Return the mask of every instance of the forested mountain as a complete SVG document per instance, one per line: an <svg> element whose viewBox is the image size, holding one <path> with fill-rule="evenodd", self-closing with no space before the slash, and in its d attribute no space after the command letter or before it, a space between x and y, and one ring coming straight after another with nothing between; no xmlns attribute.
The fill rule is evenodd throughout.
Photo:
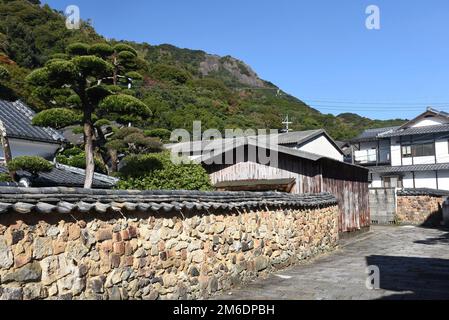
<svg viewBox="0 0 449 320"><path fill-rule="evenodd" d="M365 128L396 125L405 120L380 121L363 118L354 114L343 114L337 117L320 113L295 97L287 94L270 82L262 80L248 65L230 56L220 57L196 50L182 49L169 45L154 45L125 41L108 40L112 44L123 42L132 46L138 53L137 70L144 78L133 86L132 93L150 107L153 113L152 118L133 124L144 129L164 128L168 129L181 128L191 129L193 120L202 120L203 129L212 128L224 129L229 128L279 129L284 116L288 114L295 121L291 129L298 130L325 128L335 139L347 139L353 137ZM67 104L67 98L59 92L37 92L26 85L25 78L32 70L42 66L49 60L59 56L64 53L68 44L76 42L92 43L109 42L96 32L85 20L80 30L68 30L65 26L65 19L62 13L54 10L46 5L41 5L38 0L0 0L0 65L10 73L9 79L0 80L0 97L4 99L22 99L38 110Z"/></svg>

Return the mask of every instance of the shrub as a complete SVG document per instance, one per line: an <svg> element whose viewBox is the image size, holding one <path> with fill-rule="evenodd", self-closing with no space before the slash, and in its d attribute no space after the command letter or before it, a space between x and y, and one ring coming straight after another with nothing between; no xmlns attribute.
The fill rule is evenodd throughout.
<svg viewBox="0 0 449 320"><path fill-rule="evenodd" d="M105 43L96 43L98 44L93 44L88 50L88 52L89 54L98 56L102 58L106 58L110 56L114 53L114 49L109 45Z"/></svg>
<svg viewBox="0 0 449 320"><path fill-rule="evenodd" d="M126 157L124 161L124 165L120 171L120 175L124 178L117 184L119 189L157 190L196 190L207 191L212 190L212 186L210 182L209 176L203 167L199 164L193 163L179 164L174 164L170 158L170 153L164 152L164 153Z"/></svg>
<svg viewBox="0 0 449 320"><path fill-rule="evenodd" d="M86 156L84 151L79 151L74 148L68 150L65 154L61 154L56 157L56 161L59 163L70 166L82 169L86 169ZM107 173L107 169L102 161L96 157L94 158L95 168L95 172L105 174Z"/></svg>
<svg viewBox="0 0 449 320"><path fill-rule="evenodd" d="M167 129L163 128L155 128L157 129L152 129L146 130L145 129L144 134L149 137L155 137L159 138L163 141L169 141L169 140L171 136L171 131Z"/></svg>
<svg viewBox="0 0 449 320"><path fill-rule="evenodd" d="M157 64L152 68L150 73L153 78L160 80L167 81L171 82L175 84L184 84L193 77L188 73L188 72L173 66L162 64Z"/></svg>
<svg viewBox="0 0 449 320"><path fill-rule="evenodd" d="M72 110L64 108L54 108L52 109L44 110L36 115L32 120L32 124L36 126L47 127L51 127L59 129L81 122L81 117L79 114Z"/></svg>
<svg viewBox="0 0 449 320"><path fill-rule="evenodd" d="M69 55L76 55L74 56L83 55L87 55L89 52L90 46L84 43L73 43L73 44L68 45L66 50Z"/></svg>
<svg viewBox="0 0 449 320"><path fill-rule="evenodd" d="M8 80L10 77L9 71L5 68L1 66L0 67L0 80Z"/></svg>
<svg viewBox="0 0 449 320"><path fill-rule="evenodd" d="M106 145L107 149L134 154L142 154L146 153L159 152L163 150L163 144L159 138L145 136L142 130L134 127L126 127L119 130L114 135L110 141Z"/></svg>
<svg viewBox="0 0 449 320"><path fill-rule="evenodd" d="M149 107L138 99L132 96L120 94L121 95L111 95L107 97L101 102L100 106L100 111L107 115L115 114L118 118L117 121L122 123L126 123L128 119L125 115L132 115L132 119L144 119L152 116L152 113Z"/></svg>
<svg viewBox="0 0 449 320"><path fill-rule="evenodd" d="M53 164L50 162L40 157L36 156L20 156L22 157L17 157L8 163L8 169L13 172L22 170L30 173L34 176L37 176L41 172L50 172L53 168Z"/></svg>
<svg viewBox="0 0 449 320"><path fill-rule="evenodd" d="M0 173L0 182L13 182L13 181L10 175L5 173Z"/></svg>

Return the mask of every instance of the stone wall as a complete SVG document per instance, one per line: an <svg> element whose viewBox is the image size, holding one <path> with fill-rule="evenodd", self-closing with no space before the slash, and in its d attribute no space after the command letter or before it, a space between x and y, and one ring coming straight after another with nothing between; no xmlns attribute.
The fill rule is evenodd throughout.
<svg viewBox="0 0 449 320"><path fill-rule="evenodd" d="M255 278L333 249L338 242L338 207L333 203L306 206L283 204L275 206L262 205L265 208L218 209L160 212L136 210L128 201L124 205L112 204L122 208L113 212L98 203L86 209L85 203L72 206L66 200L54 199L50 194L44 204L41 200L29 200L35 204L23 203L13 194L14 201L5 213L0 212L0 299L195 299L204 298ZM59 211L50 213L51 205L51 200L59 204ZM0 195L0 209L5 208L4 202L11 199L2 200Z"/></svg>
<svg viewBox="0 0 449 320"><path fill-rule="evenodd" d="M403 224L407 224L420 225L424 224L429 225L438 225L442 218L442 205L446 197L429 195L419 195L405 196L398 195L397 200L397 208L396 215L398 223Z"/></svg>

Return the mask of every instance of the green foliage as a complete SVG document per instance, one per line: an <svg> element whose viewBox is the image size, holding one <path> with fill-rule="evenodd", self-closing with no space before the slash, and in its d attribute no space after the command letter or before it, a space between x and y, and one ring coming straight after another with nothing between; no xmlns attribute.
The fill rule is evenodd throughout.
<svg viewBox="0 0 449 320"><path fill-rule="evenodd" d="M112 95L105 98L100 104L99 109L105 116L111 117L111 115L120 123L125 123L135 121L139 121L145 118L148 118L152 116L152 112L148 106L137 98L127 95Z"/></svg>
<svg viewBox="0 0 449 320"><path fill-rule="evenodd" d="M0 66L0 81L3 80L8 80L10 77L9 71L4 67L2 66Z"/></svg>
<svg viewBox="0 0 449 320"><path fill-rule="evenodd" d="M185 84L192 76L188 72L173 66L162 64L158 64L153 66L150 72L151 76L152 77L159 80L168 81L175 84Z"/></svg>
<svg viewBox="0 0 449 320"><path fill-rule="evenodd" d="M33 125L37 126L46 127L51 127L59 129L75 124L80 123L81 119L81 115L74 111L69 109L63 108L55 108L49 109L43 111L39 113L34 117L32 121Z"/></svg>
<svg viewBox="0 0 449 320"><path fill-rule="evenodd" d="M120 43L118 44L116 44L113 49L114 49L114 51L119 53L124 52L129 52L133 54L135 56L137 56L137 51L132 47L126 44Z"/></svg>
<svg viewBox="0 0 449 320"><path fill-rule="evenodd" d="M79 43L73 43L67 46L66 53L72 56L79 56L88 55L89 53L90 48L88 44L77 42Z"/></svg>
<svg viewBox="0 0 449 320"><path fill-rule="evenodd" d="M131 127L124 127L116 132L110 141L105 145L109 149L127 153L128 154L140 154L158 152L162 151L163 147L161 140L159 138L149 137L145 136L143 131L137 128Z"/></svg>
<svg viewBox="0 0 449 320"><path fill-rule="evenodd" d="M30 173L35 176L42 172L50 172L53 168L53 164L50 162L40 157L34 156L20 156L22 157L17 157L8 163L8 170L14 172L22 170Z"/></svg>
<svg viewBox="0 0 449 320"><path fill-rule="evenodd" d="M101 127L111 125L111 122L109 120L105 119L100 119L98 120L94 123L95 128L96 127Z"/></svg>
<svg viewBox="0 0 449 320"><path fill-rule="evenodd" d="M144 134L149 137L155 137L160 138L160 139L165 142L170 140L171 135L171 131L167 129L163 128L155 128L157 129L152 129L146 130L145 129Z"/></svg>
<svg viewBox="0 0 449 320"><path fill-rule="evenodd" d="M109 45L104 43L96 43L98 44L93 44L88 50L88 52L90 55L94 55L99 57L105 59L110 56L114 53L114 49Z"/></svg>
<svg viewBox="0 0 449 320"><path fill-rule="evenodd" d="M135 71L131 71L127 73L126 72L126 77L130 78L134 80L142 80L143 78L141 74Z"/></svg>
<svg viewBox="0 0 449 320"><path fill-rule="evenodd" d="M73 64L76 66L76 70L82 73L86 77L94 77L101 78L106 76L112 73L112 65L104 60L98 57L90 55L91 56L78 56L72 59Z"/></svg>
<svg viewBox="0 0 449 320"><path fill-rule="evenodd" d="M108 119L125 123L130 122L143 128L164 128L171 130L178 128L191 129L193 119L203 121L203 128L279 129L282 125L280 120L288 113L293 120L292 130L324 128L336 139L351 139L365 129L369 128L402 124L405 120L397 119L389 121L372 120L350 114L335 116L321 113L311 108L300 100L286 94L277 95L277 87L266 81L261 81L263 87L252 90L247 83L242 83L242 78L252 76L250 70L241 62L231 57L219 59L217 71L205 73L201 64L207 60L205 51L184 49L165 44L155 46L124 41L107 41L96 33L88 23L83 22L79 31L68 30L65 26L65 17L47 6L39 6L23 0L1 0L0 5L2 16L0 20L0 61L10 72L10 80L1 80L0 98L15 100L20 98L32 105L38 111L52 107L81 107L80 97L70 91L77 86L73 81L61 91L46 88L42 86L62 84L57 81L49 82L49 64L52 72L60 75L67 74L70 78L77 74L77 66L72 59L77 56L86 54L104 60L103 67L109 69L111 64L117 75L131 77L134 81L132 91L126 89L128 83L119 77L117 85L112 87L112 81L104 80L103 85L113 94L125 93L140 99L152 110L153 117L115 112L108 113ZM26 85L24 79L32 71L43 66L28 77L33 85L41 86L39 90ZM92 90L92 99L98 101L106 91ZM83 66L92 62L83 60ZM226 65L232 67L232 72L226 69ZM115 66L113 56L118 58ZM99 113L100 118L106 117Z"/></svg>
<svg viewBox="0 0 449 320"><path fill-rule="evenodd" d="M86 157L85 153L81 148L76 147L69 149L65 150L60 154L56 156L56 161L59 163L70 166L82 169L86 169L86 161L85 157ZM107 174L107 170L103 162L96 156L94 160L95 164L95 172L103 174Z"/></svg>
<svg viewBox="0 0 449 320"><path fill-rule="evenodd" d="M196 190L207 191L212 189L209 176L205 170L201 165L195 163L175 164L171 161L169 153L160 153L158 154L136 156L129 156L124 160L125 164L120 172L123 178L118 185L118 189L160 190L158 189L177 190Z"/></svg>
<svg viewBox="0 0 449 320"><path fill-rule="evenodd" d="M13 181L10 175L5 173L0 173L0 182L13 182Z"/></svg>

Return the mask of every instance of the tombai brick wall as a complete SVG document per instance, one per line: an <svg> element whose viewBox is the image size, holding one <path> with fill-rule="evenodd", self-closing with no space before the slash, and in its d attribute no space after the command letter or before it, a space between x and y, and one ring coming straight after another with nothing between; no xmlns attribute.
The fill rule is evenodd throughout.
<svg viewBox="0 0 449 320"><path fill-rule="evenodd" d="M91 192L67 189L47 190L21 190L7 194L3 189L0 198L0 299L193 299L204 298L275 270L333 249L338 242L338 209L334 198L328 194L297 196L269 193L264 194L234 193L130 193L107 191Z"/></svg>
<svg viewBox="0 0 449 320"><path fill-rule="evenodd" d="M437 226L441 224L442 220L442 206L447 197L447 192L443 191L426 189L406 189L397 193L397 204L396 217L399 223L406 224Z"/></svg>

